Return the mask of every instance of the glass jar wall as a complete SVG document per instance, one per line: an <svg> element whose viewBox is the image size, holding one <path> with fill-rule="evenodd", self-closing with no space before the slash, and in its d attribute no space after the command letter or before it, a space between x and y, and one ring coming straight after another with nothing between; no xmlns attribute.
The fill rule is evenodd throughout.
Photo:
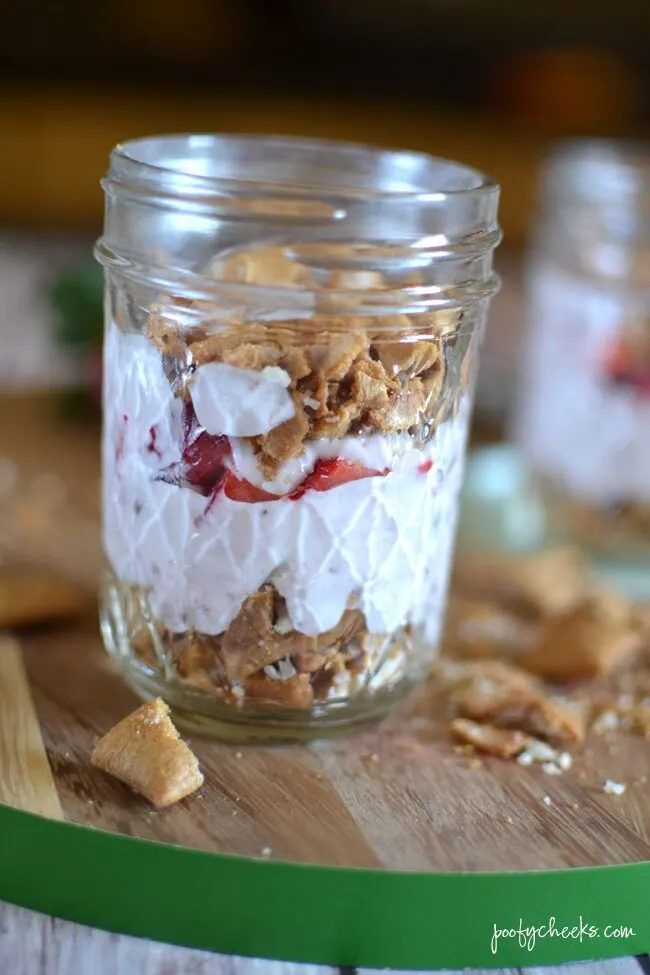
<svg viewBox="0 0 650 975"><path fill-rule="evenodd" d="M470 169L424 156L303 140L190 136L136 141L115 149L106 181L107 216L96 254L106 269L103 474L104 540L108 566L102 613L105 644L139 692L160 696L219 733L307 736L375 714L424 675L436 649L444 609L478 348L494 280L490 255L500 236L496 222L498 187Z"/></svg>

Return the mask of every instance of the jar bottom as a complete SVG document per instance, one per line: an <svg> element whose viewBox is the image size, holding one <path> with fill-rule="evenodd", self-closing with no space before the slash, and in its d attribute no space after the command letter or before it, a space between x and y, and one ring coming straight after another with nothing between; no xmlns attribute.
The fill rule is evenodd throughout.
<svg viewBox="0 0 650 975"><path fill-rule="evenodd" d="M159 695L171 706L178 725L195 733L233 742L262 741L268 742L307 741L345 734L350 728L376 722L405 697L424 675L431 650L428 646L425 655L411 638L407 648L399 637L391 643L391 651L374 671L368 685L358 687L350 694L342 693L328 700L314 700L311 706L293 708L248 697L239 701L236 694L194 685L181 677L164 640L155 637L155 624L148 613L146 595L132 587L120 585L109 572L100 610L101 629L106 650L117 663L127 684L144 700ZM405 662L391 671L391 662L396 656Z"/></svg>
<svg viewBox="0 0 650 975"><path fill-rule="evenodd" d="M118 662L125 682L144 700L160 695L172 709L175 722L178 726L192 733L224 741L243 744L255 742L273 743L306 742L346 735L350 730L377 723L413 690L415 682L404 678L392 687L340 703L336 702L295 713L284 711L280 714L271 709L238 707L213 699L203 693L176 686L153 674L146 674L133 664L120 658Z"/></svg>

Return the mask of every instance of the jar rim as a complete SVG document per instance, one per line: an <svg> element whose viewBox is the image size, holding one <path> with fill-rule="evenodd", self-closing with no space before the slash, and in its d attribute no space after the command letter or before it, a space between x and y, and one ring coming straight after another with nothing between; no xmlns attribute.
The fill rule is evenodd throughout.
<svg viewBox="0 0 650 975"><path fill-rule="evenodd" d="M390 149L364 143L268 134L177 133L142 137L118 143L111 152L111 175L128 182L135 181L144 189L146 184L156 186L170 178L179 180L179 190L202 194L249 189L265 196L310 195L341 200L365 198L384 202L393 200L397 203L437 203L479 197L499 192L499 184L491 177L474 168L445 158L406 149ZM269 154L287 158L287 152L296 163L312 163L321 155L339 163L341 177L356 178L357 186L339 185L334 180L297 182L287 172L279 174L269 162ZM245 167L237 173L233 167L256 153L260 170L258 176L246 174ZM179 150L185 150L185 166L179 164ZM333 166L325 166L324 172L333 173ZM165 150L170 161L163 163Z"/></svg>

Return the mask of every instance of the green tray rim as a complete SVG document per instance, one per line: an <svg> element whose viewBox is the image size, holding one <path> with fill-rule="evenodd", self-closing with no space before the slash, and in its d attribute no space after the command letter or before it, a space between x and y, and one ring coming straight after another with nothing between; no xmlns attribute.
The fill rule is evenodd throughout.
<svg viewBox="0 0 650 975"><path fill-rule="evenodd" d="M227 954L325 965L419 970L534 966L644 954L650 950L650 862L544 871L479 873L413 872L307 864L242 857L161 843L44 817L0 803L0 899L53 916L113 932ZM495 923L500 929L545 924L554 916L557 930L577 928L579 918L599 929L599 936L539 937L531 950L516 937L500 938L496 954L491 949ZM635 933L625 939L603 936L606 925L630 927Z"/></svg>

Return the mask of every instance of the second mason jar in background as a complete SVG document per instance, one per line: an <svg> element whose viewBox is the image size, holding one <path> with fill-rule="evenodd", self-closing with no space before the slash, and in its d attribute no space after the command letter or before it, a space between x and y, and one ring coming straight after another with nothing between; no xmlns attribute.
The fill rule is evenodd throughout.
<svg viewBox="0 0 650 975"><path fill-rule="evenodd" d="M589 551L634 564L650 560L650 153L640 145L581 141L561 146L547 164L543 174L540 210L527 266L528 330L515 425L516 437L545 500L550 528L584 545Z"/></svg>

